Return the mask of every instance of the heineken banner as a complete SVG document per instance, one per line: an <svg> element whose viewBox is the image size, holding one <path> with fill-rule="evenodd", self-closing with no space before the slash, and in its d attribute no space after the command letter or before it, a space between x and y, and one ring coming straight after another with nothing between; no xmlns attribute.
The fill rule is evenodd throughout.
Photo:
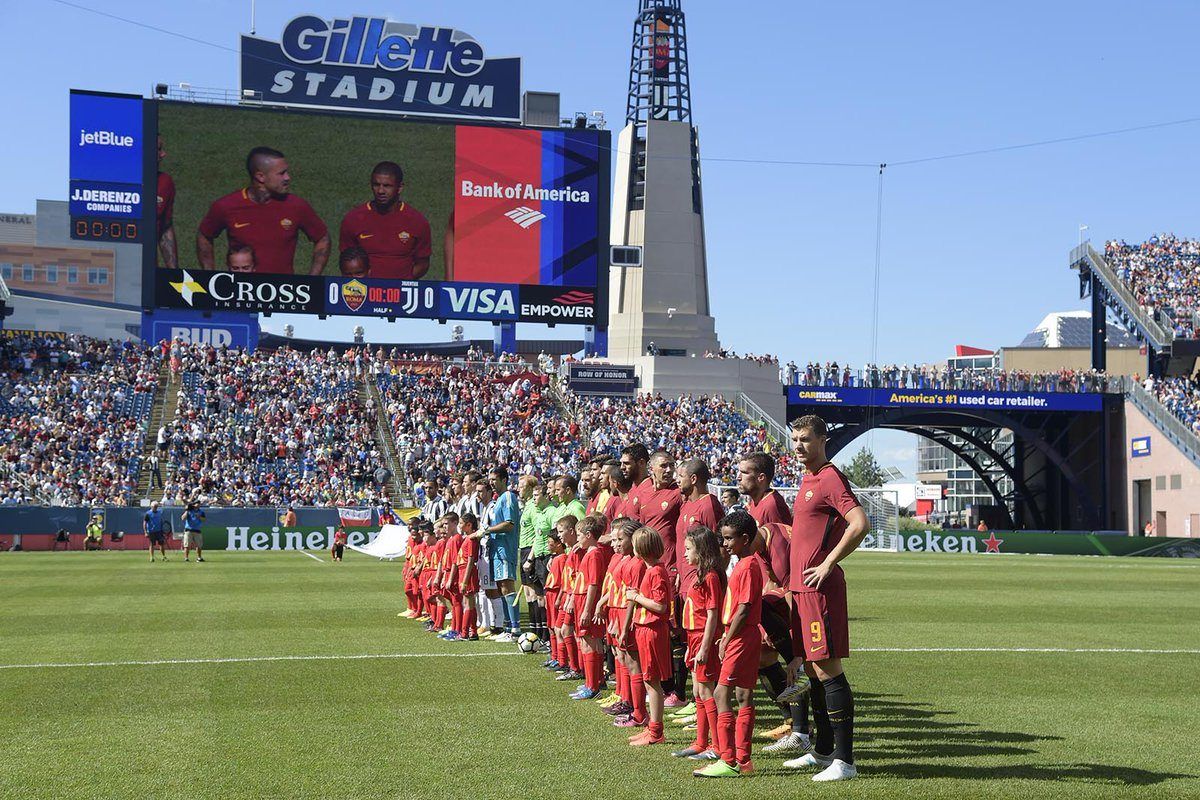
<svg viewBox="0 0 1200 800"><path fill-rule="evenodd" d="M1149 537L1069 532L990 531L986 532L929 530L922 532L906 532L899 534L901 550L915 552L999 554L1007 553L1118 556L1147 556L1200 558L1200 539ZM872 542L873 536L867 536L868 547Z"/></svg>
<svg viewBox="0 0 1200 800"><path fill-rule="evenodd" d="M253 551L292 550L317 550L328 549L332 546L333 536L337 526L311 527L301 526L285 528L277 525L268 527L248 525L233 525L225 526L205 525L203 529L205 550ZM374 539L378 532L378 527L352 529L347 534L347 543L353 546L365 545Z"/></svg>

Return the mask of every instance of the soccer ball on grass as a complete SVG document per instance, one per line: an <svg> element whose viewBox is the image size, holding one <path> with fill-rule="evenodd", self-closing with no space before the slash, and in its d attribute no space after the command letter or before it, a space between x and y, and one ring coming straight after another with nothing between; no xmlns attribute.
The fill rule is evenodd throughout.
<svg viewBox="0 0 1200 800"><path fill-rule="evenodd" d="M525 632L518 637L516 644L519 651L524 654L532 654L535 652L539 642L539 637L535 634L531 632Z"/></svg>

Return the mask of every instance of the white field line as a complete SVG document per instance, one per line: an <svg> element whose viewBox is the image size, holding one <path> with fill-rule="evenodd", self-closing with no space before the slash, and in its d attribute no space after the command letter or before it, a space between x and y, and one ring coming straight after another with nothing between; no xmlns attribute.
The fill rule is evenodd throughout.
<svg viewBox="0 0 1200 800"><path fill-rule="evenodd" d="M335 661L412 659L433 658L466 658L522 655L515 651L496 651L496 652L450 653L359 654L343 655L299 655L217 658L115 661L99 662L4 664L0 664L0 670L90 668L103 667L151 666L226 664L273 662ZM1165 655L1200 655L1200 649L1093 648L1053 648L921 647L907 648L868 647L854 649L858 653L916 653L939 654L984 653L1011 654L1140 654Z"/></svg>
<svg viewBox="0 0 1200 800"><path fill-rule="evenodd" d="M878 653L1033 653L1066 654L1166 654L1200 655L1200 649L1157 649L1135 648L1037 648L1029 647L1007 648L977 647L914 647L910 648L868 647L866 648L853 648L851 652Z"/></svg>
<svg viewBox="0 0 1200 800"><path fill-rule="evenodd" d="M295 551L301 553L321 563L325 563L324 559L321 558L306 551L301 550L299 551Z"/></svg>
<svg viewBox="0 0 1200 800"><path fill-rule="evenodd" d="M298 655L215 658L115 661L97 662L8 664L0 664L0 670L33 669L55 669L109 667L225 664L271 662L338 661L358 660L440 658L464 658L523 655L516 651L496 651L498 652L444 653L366 654L350 655Z"/></svg>

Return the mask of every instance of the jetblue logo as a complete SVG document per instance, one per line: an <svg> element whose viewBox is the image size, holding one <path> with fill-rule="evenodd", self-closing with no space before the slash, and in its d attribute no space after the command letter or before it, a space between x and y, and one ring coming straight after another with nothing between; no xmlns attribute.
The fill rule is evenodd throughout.
<svg viewBox="0 0 1200 800"><path fill-rule="evenodd" d="M90 145L96 145L129 148L135 147L135 138L131 135L122 135L113 131L103 130L96 131L80 130L78 146L82 147Z"/></svg>
<svg viewBox="0 0 1200 800"><path fill-rule="evenodd" d="M449 72L462 77L477 75L486 64L482 45L449 28L394 24L382 18L355 17L328 21L312 15L296 17L286 26L280 43L287 58L298 64L322 64L379 68L390 71L411 71L443 74Z"/></svg>

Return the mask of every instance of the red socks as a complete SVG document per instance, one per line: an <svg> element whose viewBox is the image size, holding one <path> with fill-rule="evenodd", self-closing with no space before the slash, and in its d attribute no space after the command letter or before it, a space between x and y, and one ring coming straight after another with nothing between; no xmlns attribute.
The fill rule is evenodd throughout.
<svg viewBox="0 0 1200 800"><path fill-rule="evenodd" d="M710 745L709 739L710 729L708 713L708 703L713 701L704 701L697 698L693 701L696 708L696 738L692 746L697 751L702 752L708 749Z"/></svg>
<svg viewBox="0 0 1200 800"><path fill-rule="evenodd" d="M633 708L633 719L638 722L643 722L647 720L647 710L645 686L644 680L641 674L634 675L630 674L630 683L631 701Z"/></svg>
<svg viewBox="0 0 1200 800"><path fill-rule="evenodd" d="M664 727L662 722L650 722L648 725L648 733L650 738L658 740L663 740Z"/></svg>
<svg viewBox="0 0 1200 800"><path fill-rule="evenodd" d="M462 612L462 618L459 630L461 636L466 637L476 636L476 621L477 611L473 608L464 608Z"/></svg>
<svg viewBox="0 0 1200 800"><path fill-rule="evenodd" d="M750 760L753 731L755 720L755 710L753 706L739 708L736 717L736 724L735 743L737 763L744 764Z"/></svg>
<svg viewBox="0 0 1200 800"><path fill-rule="evenodd" d="M717 716L717 723L715 733L716 749L721 758L728 764L732 765L736 764L735 743L735 714L731 712L719 712Z"/></svg>
<svg viewBox="0 0 1200 800"><path fill-rule="evenodd" d="M565 644L567 652L568 665L571 670L577 672L581 671L577 639L572 635L565 636Z"/></svg>
<svg viewBox="0 0 1200 800"><path fill-rule="evenodd" d="M704 702L703 713L706 715L709 734L709 749L718 750L717 732L718 722L717 718L718 714L715 698L710 697Z"/></svg>
<svg viewBox="0 0 1200 800"><path fill-rule="evenodd" d="M630 703L630 677L627 668L618 660L615 665L616 673L616 681L617 685L616 692L623 702Z"/></svg>
<svg viewBox="0 0 1200 800"><path fill-rule="evenodd" d="M456 596L452 600L451 623L452 629L456 631L460 631L462 627L463 617L463 605L460 597Z"/></svg>
<svg viewBox="0 0 1200 800"><path fill-rule="evenodd" d="M594 652L581 654L584 669L585 681L585 685L590 689L594 691L599 691L602 685L603 669L603 654Z"/></svg>

